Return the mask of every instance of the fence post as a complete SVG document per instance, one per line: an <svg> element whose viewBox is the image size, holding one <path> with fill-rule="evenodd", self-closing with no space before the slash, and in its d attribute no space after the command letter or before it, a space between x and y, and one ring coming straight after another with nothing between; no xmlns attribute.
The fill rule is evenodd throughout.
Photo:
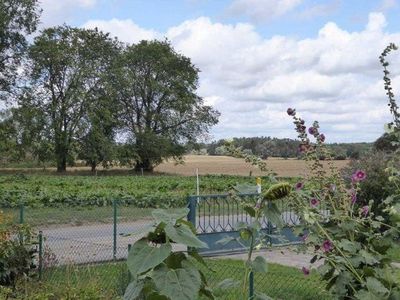
<svg viewBox="0 0 400 300"><path fill-rule="evenodd" d="M251 271L249 274L249 300L253 300L254 298L254 273Z"/></svg>
<svg viewBox="0 0 400 300"><path fill-rule="evenodd" d="M116 260L117 252L117 200L114 199L113 202L113 259Z"/></svg>
<svg viewBox="0 0 400 300"><path fill-rule="evenodd" d="M128 279L130 283L132 280L131 274L129 269L128 271ZM128 255L129 257L129 253L132 247L132 244L128 244Z"/></svg>
<svg viewBox="0 0 400 300"><path fill-rule="evenodd" d="M43 232L41 231L39 231L38 240L39 238L39 257L38 266L39 276L39 280L42 280L43 266Z"/></svg>
<svg viewBox="0 0 400 300"><path fill-rule="evenodd" d="M187 216L187 220L192 223L195 228L196 228L196 206L198 197L194 197L190 196L188 198L188 205L189 211ZM192 250L191 247L188 247L188 252Z"/></svg>

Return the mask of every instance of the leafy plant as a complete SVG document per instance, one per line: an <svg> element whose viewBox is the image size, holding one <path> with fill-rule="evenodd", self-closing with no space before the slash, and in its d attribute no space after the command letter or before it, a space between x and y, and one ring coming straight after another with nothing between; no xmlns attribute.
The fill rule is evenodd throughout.
<svg viewBox="0 0 400 300"><path fill-rule="evenodd" d="M185 220L188 213L188 209L182 209L173 213L162 210L155 210L152 214L156 222L156 224L148 228L146 236L135 242L129 253L127 262L128 268L132 277L132 281L127 288L125 292L124 299L128 300L145 299L156 299L189 300L195 299L201 295L214 300L214 295L208 287L206 279L203 273L197 266L199 263L206 267L205 262L197 252L195 248L205 248L208 246L198 239L195 234L195 230L192 224ZM177 244L190 247L188 252L182 251L172 252L172 244Z"/></svg>
<svg viewBox="0 0 400 300"><path fill-rule="evenodd" d="M10 287L14 288L18 280L23 277L29 277L33 276L33 271L35 268L33 261L35 250L33 246L33 239L32 241L33 234L29 226L25 225L21 225L15 226L10 224L7 218L1 210L0 213L0 286Z"/></svg>

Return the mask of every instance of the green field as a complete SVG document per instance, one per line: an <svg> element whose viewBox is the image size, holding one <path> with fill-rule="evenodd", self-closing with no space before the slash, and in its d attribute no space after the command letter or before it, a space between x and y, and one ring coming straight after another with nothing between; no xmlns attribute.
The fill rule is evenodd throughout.
<svg viewBox="0 0 400 300"><path fill-rule="evenodd" d="M38 285L28 285L28 292L27 299L41 291L46 293L51 297L58 299L65 297L65 299L119 299L128 283L129 279L125 263L108 263L108 264L78 267L69 267L59 268L46 272L42 284ZM269 264L269 274L255 276L255 290L267 294L275 299L292 300L317 300L332 299L325 291L323 283L318 279L318 275L313 272L310 276L304 276L301 270L295 268L283 266L275 264ZM209 259L208 264L213 271L206 271L206 276L211 287L215 286L217 283L227 278L231 278L235 280L241 280L244 273L243 261L224 259ZM220 299L229 300L240 300L239 289L231 289L226 291ZM97 294L99 298L82 298L90 294ZM66 292L70 298L66 298Z"/></svg>

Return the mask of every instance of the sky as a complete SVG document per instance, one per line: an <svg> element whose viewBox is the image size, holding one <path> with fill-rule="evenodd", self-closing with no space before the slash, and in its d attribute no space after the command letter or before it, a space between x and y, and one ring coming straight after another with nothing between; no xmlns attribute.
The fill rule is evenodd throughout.
<svg viewBox="0 0 400 300"><path fill-rule="evenodd" d="M97 27L127 43L136 43L143 39L168 39L179 53L189 57L201 71L198 92L207 104L211 105L222 113L218 124L211 129L209 140L215 139L248 136L297 137L290 118L286 113L287 107L293 107L310 124L317 119L329 142L372 142L383 133L384 124L391 121L382 80L383 74L377 57L390 41L400 45L400 0L182 0L41 0L43 12L41 28L63 24L86 28ZM393 86L400 95L400 51L390 56Z"/></svg>

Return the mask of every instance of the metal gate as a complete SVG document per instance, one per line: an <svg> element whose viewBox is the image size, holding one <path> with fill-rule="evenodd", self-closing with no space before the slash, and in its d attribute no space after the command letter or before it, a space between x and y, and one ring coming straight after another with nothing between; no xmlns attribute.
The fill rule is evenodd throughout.
<svg viewBox="0 0 400 300"><path fill-rule="evenodd" d="M207 244L209 248L199 250L204 255L212 255L228 253L242 252L246 250L246 244L233 240L227 243L220 243L218 242L227 237L234 238L240 237L235 225L240 222L249 223L253 220L243 209L243 203L256 203L259 194L240 194L233 196L226 194L221 194L217 195L188 196L188 205L189 209L188 220L195 226L198 238ZM287 244L295 244L301 242L300 238L293 233L292 227L299 224L299 217L283 202L278 202L277 205L281 213L282 219L285 226L278 232L277 227L266 218L262 219L262 229L268 236L268 240L267 245L274 246L279 246Z"/></svg>

